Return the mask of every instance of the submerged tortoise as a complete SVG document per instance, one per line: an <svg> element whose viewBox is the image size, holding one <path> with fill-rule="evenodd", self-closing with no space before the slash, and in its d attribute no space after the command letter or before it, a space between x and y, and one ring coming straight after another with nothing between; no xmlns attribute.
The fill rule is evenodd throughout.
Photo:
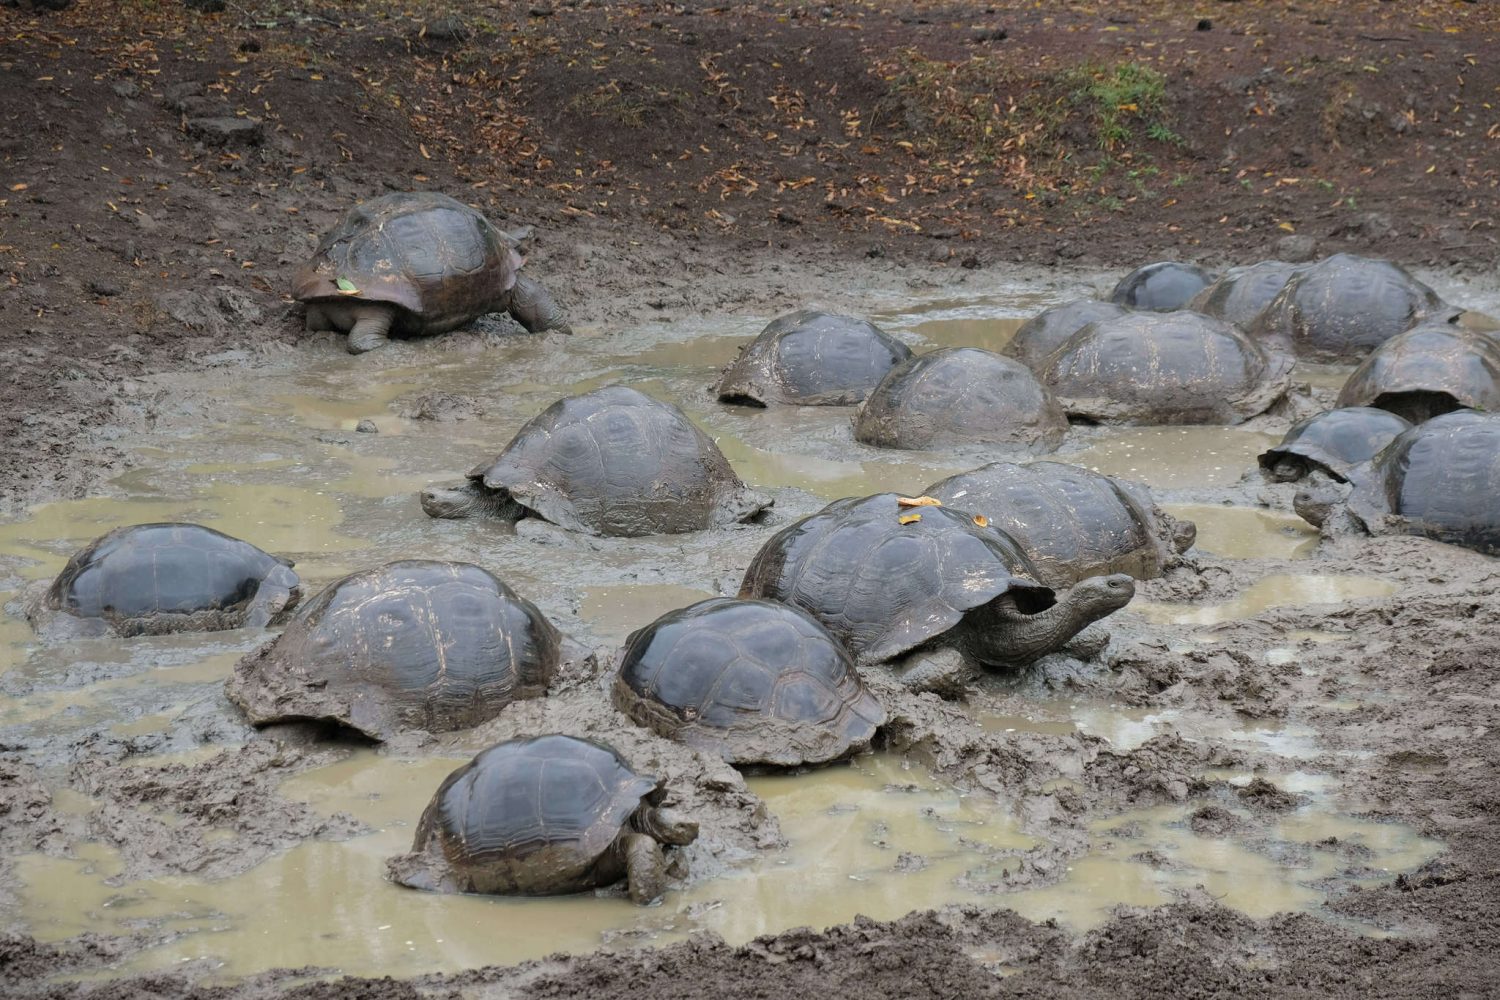
<svg viewBox="0 0 1500 1000"><path fill-rule="evenodd" d="M413 888L445 892L540 895L581 892L627 880L630 899L644 905L662 896L667 884L663 845L684 846L697 838L698 826L664 805L666 791L662 781L635 773L613 748L599 742L556 734L506 741L484 751L445 779L421 817L411 853L389 859L387 872L394 882Z"/></svg>
<svg viewBox="0 0 1500 1000"><path fill-rule="evenodd" d="M1292 359L1283 354L1268 354L1228 322L1187 310L1167 313L1140 312L1085 326L1051 355L1041 376L1062 403L1070 417L1101 423L1185 424L1204 423L1237 424L1263 412L1284 395L1290 386Z"/></svg>
<svg viewBox="0 0 1500 1000"><path fill-rule="evenodd" d="M722 373L715 392L722 402L759 406L777 403L800 405L854 405L863 401L891 368L911 357L911 349L863 319L802 309L773 320Z"/></svg>
<svg viewBox="0 0 1500 1000"><path fill-rule="evenodd" d="M1280 443L1258 456L1258 464L1273 479L1280 482L1299 481L1316 471L1341 482L1347 482L1353 469L1371 458L1412 425L1409 421L1384 409L1356 406L1327 411L1301 421L1291 428Z"/></svg>
<svg viewBox="0 0 1500 1000"><path fill-rule="evenodd" d="M1231 268L1193 298L1187 308L1225 320L1247 330L1259 314L1275 299L1299 265L1286 262L1269 260L1245 266Z"/></svg>
<svg viewBox="0 0 1500 1000"><path fill-rule="evenodd" d="M1091 576L1123 572L1140 580L1158 577L1196 540L1196 526L1190 521L1176 519L1156 506L1147 487L1060 462L1040 461L1027 464L994 463L935 482L923 492L949 507L980 515L1015 539L1037 567L1043 584L1065 588Z"/></svg>
<svg viewBox="0 0 1500 1000"><path fill-rule="evenodd" d="M1215 280L1214 275L1194 265L1171 261L1162 261L1141 266L1120 279L1109 296L1109 302L1126 307L1152 311L1169 312L1185 308L1191 299Z"/></svg>
<svg viewBox="0 0 1500 1000"><path fill-rule="evenodd" d="M817 620L798 608L768 601L713 598L664 615L628 637L613 690L614 705L637 723L694 748L721 755L728 763L791 766L829 762L866 748L886 716L880 704L865 687L847 651Z"/></svg>
<svg viewBox="0 0 1500 1000"><path fill-rule="evenodd" d="M280 624L291 612L303 593L291 560L271 555L247 542L198 524L165 522L117 528L100 537L71 557L53 583L27 608L27 616L41 633L55 638L113 635L126 637L192 631L214 631Z"/></svg>
<svg viewBox="0 0 1500 1000"><path fill-rule="evenodd" d="M276 640L240 660L227 684L227 693L256 726L294 719L330 720L382 741L408 729L443 732L476 726L495 716L513 701L544 696L563 663L582 663L590 654L556 629L538 609L483 568L468 563L404 559L346 576L321 590Z"/></svg>
<svg viewBox="0 0 1500 1000"><path fill-rule="evenodd" d="M1344 383L1337 400L1338 406L1372 406L1387 410L1415 423L1464 407L1491 411L1500 409L1500 345L1491 336L1445 322L1433 322L1420 325L1385 342L1360 364Z"/></svg>
<svg viewBox="0 0 1500 1000"><path fill-rule="evenodd" d="M936 505L930 498L916 498L927 505L912 507L895 493L840 500L780 531L762 546L745 574L739 596L775 600L803 608L843 642L861 665L900 660L901 680L916 688L947 692L961 686L971 663L996 666L1020 665L1059 650L1087 626L1126 605L1135 592L1132 579L1123 573L1084 580L1060 598L1039 582L1039 573L1018 543L976 515Z"/></svg>
<svg viewBox="0 0 1500 1000"><path fill-rule="evenodd" d="M1018 360L1035 371L1040 371L1048 357L1064 342L1089 323L1113 319L1128 314L1129 310L1117 304L1097 299L1077 299L1048 309L1022 324L1001 352Z"/></svg>
<svg viewBox="0 0 1500 1000"><path fill-rule="evenodd" d="M1432 418L1401 433L1366 465L1352 471L1353 489L1327 478L1313 477L1297 494L1293 503L1298 514L1330 536L1355 531L1419 535L1470 548L1489 555L1500 555L1500 415L1461 410Z"/></svg>
<svg viewBox="0 0 1500 1000"><path fill-rule="evenodd" d="M1380 344L1427 319L1448 319L1456 313L1435 292L1393 262L1347 254L1336 254L1320 261L1296 268L1274 300L1261 312L1249 329L1251 336L1267 346L1290 351L1303 360L1351 363L1360 361Z"/></svg>
<svg viewBox="0 0 1500 1000"><path fill-rule="evenodd" d="M750 519L772 504L770 499L744 486L718 447L676 407L619 384L559 400L524 425L499 456L472 469L465 482L422 491L421 505L434 518L494 517L514 522L522 517L539 517L567 529L601 536L635 536L696 531Z"/></svg>
<svg viewBox="0 0 1500 1000"><path fill-rule="evenodd" d="M1030 450L1053 451L1062 443L1068 424L1062 409L1029 369L1016 360L977 348L946 348L918 356L892 369L871 394L855 416L854 438L864 443L887 448L928 449L980 443L1025 445Z"/></svg>
<svg viewBox="0 0 1500 1000"><path fill-rule="evenodd" d="M435 334L458 328L489 312L506 311L530 331L554 330L571 333L553 299L540 284L518 273L525 260L514 249L515 240L492 225L480 212L435 191L387 194L355 206L322 238L312 258L300 268L293 280L292 296L307 304L306 326L309 331L332 329L347 332L350 353L362 353L384 345L391 333L409 336Z"/></svg>

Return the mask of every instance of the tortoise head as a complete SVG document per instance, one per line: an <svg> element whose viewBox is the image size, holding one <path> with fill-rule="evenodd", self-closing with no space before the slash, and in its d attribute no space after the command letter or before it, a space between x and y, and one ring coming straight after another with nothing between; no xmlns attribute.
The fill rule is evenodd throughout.
<svg viewBox="0 0 1500 1000"><path fill-rule="evenodd" d="M1294 496L1293 507L1297 514L1313 526L1321 528L1336 508L1347 500L1350 490L1349 486L1320 473L1310 474Z"/></svg>
<svg viewBox="0 0 1500 1000"><path fill-rule="evenodd" d="M642 808L637 812L635 824L640 831L647 834L663 844L682 846L689 844L697 838L699 831L698 823L672 807L643 804Z"/></svg>
<svg viewBox="0 0 1500 1000"><path fill-rule="evenodd" d="M1060 602L1072 608L1080 623L1079 628L1103 618L1127 605L1135 593L1135 580L1127 574L1116 573L1103 576L1090 577L1074 585Z"/></svg>

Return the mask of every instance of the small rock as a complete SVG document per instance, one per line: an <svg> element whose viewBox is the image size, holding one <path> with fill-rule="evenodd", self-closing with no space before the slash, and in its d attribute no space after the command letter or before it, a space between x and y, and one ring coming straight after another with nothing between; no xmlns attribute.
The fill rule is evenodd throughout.
<svg viewBox="0 0 1500 1000"><path fill-rule="evenodd" d="M359 421L354 429L359 433L377 434L379 433L377 425L373 420L366 418Z"/></svg>
<svg viewBox="0 0 1500 1000"><path fill-rule="evenodd" d="M88 282L87 287L90 292L101 297L111 297L120 295L123 289L116 283L107 279L94 279Z"/></svg>
<svg viewBox="0 0 1500 1000"><path fill-rule="evenodd" d="M71 6L72 0L31 0L32 7L38 10L61 11Z"/></svg>
<svg viewBox="0 0 1500 1000"><path fill-rule="evenodd" d="M263 130L260 122L248 118L228 117L192 118L187 121L187 132L189 136L210 145L227 148L244 147L258 145L263 139Z"/></svg>
<svg viewBox="0 0 1500 1000"><path fill-rule="evenodd" d="M187 9L194 10L200 13L216 13L223 12L226 8L226 0L183 0L184 5Z"/></svg>
<svg viewBox="0 0 1500 1000"><path fill-rule="evenodd" d="M980 43L992 41L1003 41L1009 36L1006 28L988 28L975 31L972 36L973 41Z"/></svg>
<svg viewBox="0 0 1500 1000"><path fill-rule="evenodd" d="M1311 164L1311 159L1306 150L1300 147L1294 147L1289 150L1288 159L1290 165L1299 168L1305 168Z"/></svg>
<svg viewBox="0 0 1500 1000"><path fill-rule="evenodd" d="M203 83L195 81L187 81L170 85L165 88L162 101L165 106L171 110L176 111L182 110L183 102L188 98L201 96L204 91Z"/></svg>
<svg viewBox="0 0 1500 1000"><path fill-rule="evenodd" d="M425 39L438 42L461 42L467 39L470 34L469 29L459 17L448 16L435 19L427 24L424 35Z"/></svg>
<svg viewBox="0 0 1500 1000"><path fill-rule="evenodd" d="M126 80L117 82L112 86L112 90L115 95L122 98L129 99L137 97L140 93L139 88L134 82Z"/></svg>
<svg viewBox="0 0 1500 1000"><path fill-rule="evenodd" d="M1317 256L1317 242L1314 237L1304 234L1293 234L1279 238L1274 245L1274 257L1292 263L1300 263L1312 260Z"/></svg>
<svg viewBox="0 0 1500 1000"><path fill-rule="evenodd" d="M1204 32L1212 30L1213 26L1211 19L1203 18L1196 23L1195 30L1197 31Z"/></svg>

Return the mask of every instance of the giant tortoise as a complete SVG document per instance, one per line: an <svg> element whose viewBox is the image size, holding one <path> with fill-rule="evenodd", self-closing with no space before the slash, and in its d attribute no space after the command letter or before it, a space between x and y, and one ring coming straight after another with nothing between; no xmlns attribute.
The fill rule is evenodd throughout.
<svg viewBox="0 0 1500 1000"><path fill-rule="evenodd" d="M614 385L559 400L525 424L498 457L475 466L464 482L422 491L422 509L432 518L494 517L511 521L536 516L570 530L605 536L634 536L690 532L750 519L773 502L741 482L718 447L677 408L626 386Z"/></svg>
<svg viewBox="0 0 1500 1000"><path fill-rule="evenodd" d="M1433 290L1390 261L1338 253L1318 262L1297 267L1274 299L1259 314L1247 332L1265 346L1294 353L1299 359L1322 362L1357 363L1382 343L1427 319L1446 319L1456 314Z"/></svg>
<svg viewBox="0 0 1500 1000"><path fill-rule="evenodd" d="M480 566L467 563L417 559L397 561L346 576L323 589L275 640L240 660L227 684L227 693L256 726L295 719L331 720L377 740L386 740L403 730L448 731L479 726L516 700L543 696L563 663L582 664L592 654L558 631L536 607Z"/></svg>
<svg viewBox="0 0 1500 1000"><path fill-rule="evenodd" d="M303 593L291 560L271 555L249 543L199 524L166 522L115 528L72 556L48 589L28 606L27 615L39 632L54 639L112 634L128 637L190 631L213 631L280 624L291 612Z"/></svg>
<svg viewBox="0 0 1500 1000"><path fill-rule="evenodd" d="M1129 308L1165 312L1175 311L1185 308L1191 299L1216 279L1214 275L1194 265L1171 261L1162 261L1141 266L1121 278L1110 294L1109 302Z"/></svg>
<svg viewBox="0 0 1500 1000"><path fill-rule="evenodd" d="M1176 424L1214 423L1238 424L1265 411L1285 394L1291 383L1292 358L1282 354L1268 354L1228 322L1196 312L1182 310L1167 313L1137 312L1114 319L1088 324L1061 345L1048 360L1041 376L1072 418L1101 423Z"/></svg>
<svg viewBox="0 0 1500 1000"><path fill-rule="evenodd" d="M390 193L355 206L323 237L310 260L293 277L292 296L307 305L306 329L347 331L349 352L362 353L384 345L391 333L407 336L435 334L458 328L489 312L506 311L530 331L554 330L571 333L553 299L540 284L518 273L525 260L514 249L515 240L492 225L481 213L439 192Z"/></svg>
<svg viewBox="0 0 1500 1000"><path fill-rule="evenodd" d="M1352 489L1327 477L1311 477L1293 500L1297 513L1329 535L1358 531L1420 535L1494 555L1500 554L1500 415L1460 410L1435 417L1400 434L1367 464L1352 470Z"/></svg>
<svg viewBox="0 0 1500 1000"><path fill-rule="evenodd" d="M866 748L885 718L884 709L864 685L847 651L817 620L799 608L771 601L712 598L664 615L628 637L613 690L614 704L635 721L667 738L722 756L730 764L792 766L827 762Z"/></svg>
<svg viewBox="0 0 1500 1000"><path fill-rule="evenodd" d="M969 444L1016 445L1031 451L1053 451L1060 445L1069 427L1064 412L1031 370L1014 359L977 348L947 348L916 356L889 371L855 416L854 435L860 442L886 448L930 449Z"/></svg>
<svg viewBox="0 0 1500 1000"><path fill-rule="evenodd" d="M1049 356L1064 342L1089 323L1114 319L1127 314L1130 310L1123 306L1097 299L1087 298L1073 300L1047 309L1023 323L1003 349L1002 353L1018 360L1034 371L1040 372Z"/></svg>
<svg viewBox="0 0 1500 1000"><path fill-rule="evenodd" d="M911 349L864 319L802 309L773 320L722 373L715 391L722 402L759 406L775 403L802 405L854 405L863 401L891 368L911 357Z"/></svg>
<svg viewBox="0 0 1500 1000"><path fill-rule="evenodd" d="M842 641L861 665L903 659L899 673L908 685L946 693L961 685L970 663L997 666L1021 665L1060 649L1089 624L1123 607L1134 594L1134 581L1125 573L1086 579L1058 599L1019 544L980 515L941 506L933 497L905 498L889 493L839 500L781 530L761 547L743 578L740 597L778 600L804 609Z"/></svg>
<svg viewBox="0 0 1500 1000"><path fill-rule="evenodd" d="M1324 412L1300 421L1289 430L1280 443L1261 454L1257 462L1272 480L1283 482L1299 481L1314 473L1321 473L1341 482L1347 482L1353 469L1372 458L1398 435L1413 426L1409 421L1387 410L1369 407L1347 407Z"/></svg>
<svg viewBox="0 0 1500 1000"><path fill-rule="evenodd" d="M497 743L448 776L420 818L411 852L389 860L387 870L394 882L414 888L445 892L532 895L571 894L627 881L630 899L645 905L660 897L666 889L666 866L663 845L683 846L697 838L698 826L665 805L666 789L662 781L636 773L611 746L559 733Z"/></svg>
<svg viewBox="0 0 1500 1000"><path fill-rule="evenodd" d="M1249 265L1230 268L1216 280L1193 297L1187 308L1225 320L1242 329L1247 329L1267 306L1275 299L1297 268L1296 264L1273 260L1268 260Z"/></svg>
<svg viewBox="0 0 1500 1000"><path fill-rule="evenodd" d="M1157 577L1196 541L1196 526L1190 521L1178 520L1156 506L1146 486L1103 475L1075 465L1042 460L1028 464L994 463L935 482L923 492L947 506L980 515L1012 537L1025 551L1039 571L1041 582L1062 589L1101 574L1124 573L1141 580Z"/></svg>
<svg viewBox="0 0 1500 1000"><path fill-rule="evenodd" d="M1500 409L1500 344L1489 335L1446 322L1430 322L1419 325L1383 343L1353 371L1338 394L1338 407L1370 406L1385 409L1415 423L1464 407L1492 411Z"/></svg>

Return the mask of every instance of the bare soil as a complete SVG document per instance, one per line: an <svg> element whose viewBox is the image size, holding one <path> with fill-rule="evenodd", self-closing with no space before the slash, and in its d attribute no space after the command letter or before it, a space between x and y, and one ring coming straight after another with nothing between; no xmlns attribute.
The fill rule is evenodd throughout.
<svg viewBox="0 0 1500 1000"><path fill-rule="evenodd" d="M1167 256L1213 265L1350 250L1470 274L1496 271L1500 209L1500 14L1488 3L925 3L416 3L241 0L204 15L171 0L79 0L61 11L13 0L0 7L0 344L0 497L9 513L36 501L85 495L120 468L120 440L159 421L187 419L138 389L137 375L328 348L307 338L286 292L287 275L350 202L387 190L434 188L465 197L503 223L537 226L529 264L581 324L795 307L856 269L908 287L976 286L1011 263L1122 269ZM1383 817L1412 823L1450 848L1425 870L1336 896L1327 913L1252 920L1201 898L1118 916L1084 936L991 909L956 909L730 945L707 938L656 950L588 955L411 980L313 981L285 969L231 987L164 974L98 983L53 982L51 976L108 969L133 943L85 937L54 945L0 936L0 995L25 997L779 996L814 990L861 996L1494 996L1500 976L1496 657L1500 652L1500 563L1420 539L1326 543L1317 570L1386 576L1402 585L1396 596L1316 609L1281 608L1212 629L1219 642L1180 653L1173 628L1119 629L1106 668L1046 663L994 701L1061 689L1147 707L1193 706L1254 719L1342 696L1354 711L1306 709L1329 755L1314 762ZM0 851L57 850L76 836L162 844L148 816L170 810L190 851L139 851L136 871L228 871L305 837L350 835L356 824L299 811L273 794L279 776L316 763L315 751L262 742L132 784L108 767L130 747L59 747L108 814L70 815L20 753L0 745ZM1207 830L1235 792L1201 773L1236 761L1214 746L1163 736L1127 753L1064 738L984 733L944 702L885 691L894 715L886 740L955 780L1012 798L1052 846L1014 867L1012 882L1044 881L1081 846L1084 820L1114 807L1188 801ZM1149 599L1206 599L1244 587L1249 570L1206 558L1142 589ZM728 777L699 787L749 844L776 839ZM1279 669L1236 650L1302 628L1348 633L1340 644L1299 643L1299 661ZM1286 807L1285 791L1258 787L1235 801L1268 811ZM1079 761L1077 793L1053 789L1058 758ZM1392 932L1375 938L1329 920L1343 915Z"/></svg>

